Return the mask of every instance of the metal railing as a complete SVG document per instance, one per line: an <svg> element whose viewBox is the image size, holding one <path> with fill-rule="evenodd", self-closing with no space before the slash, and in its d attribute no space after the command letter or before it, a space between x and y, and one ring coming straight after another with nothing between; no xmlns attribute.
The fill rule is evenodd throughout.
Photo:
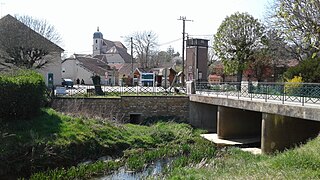
<svg viewBox="0 0 320 180"><path fill-rule="evenodd" d="M283 105L286 102L297 102L303 105L306 103L315 104L320 104L320 84L316 83L281 83L247 82L241 82L243 83L235 82L226 82L216 83L200 82L196 82L195 85L196 92L200 94L205 94L212 95L229 98L230 97L245 98L249 98L250 100L257 99L262 99L266 102L271 100L276 101L281 101Z"/></svg>
<svg viewBox="0 0 320 180"><path fill-rule="evenodd" d="M162 87L158 87L136 86L122 86L92 85L74 85L71 89L69 86L69 88L61 86L56 86L54 90L54 96L57 97L91 97L124 96L153 96L174 95L182 95L186 94L185 89L186 88L178 87L166 88Z"/></svg>

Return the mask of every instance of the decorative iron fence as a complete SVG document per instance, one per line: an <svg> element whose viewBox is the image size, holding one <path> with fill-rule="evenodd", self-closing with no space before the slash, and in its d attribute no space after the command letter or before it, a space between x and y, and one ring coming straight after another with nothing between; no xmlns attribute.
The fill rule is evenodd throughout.
<svg viewBox="0 0 320 180"><path fill-rule="evenodd" d="M54 92L54 96L58 96L79 97L90 97L123 96L144 96L142 95L149 96L173 95L182 95L186 94L185 88L179 87L166 88L162 87L158 87L136 86L113 86L101 85L97 86L93 85L75 85L71 88L68 88L60 86L55 87Z"/></svg>
<svg viewBox="0 0 320 180"><path fill-rule="evenodd" d="M197 93L204 94L220 96L229 97L246 98L250 98L250 100L257 99L264 99L266 103L269 100L273 100L280 101L284 104L286 102L297 102L303 105L306 103L316 104L320 104L320 84L314 83L280 83L248 82L241 82L243 83L235 82L227 82L215 83L201 82L197 82L195 88Z"/></svg>

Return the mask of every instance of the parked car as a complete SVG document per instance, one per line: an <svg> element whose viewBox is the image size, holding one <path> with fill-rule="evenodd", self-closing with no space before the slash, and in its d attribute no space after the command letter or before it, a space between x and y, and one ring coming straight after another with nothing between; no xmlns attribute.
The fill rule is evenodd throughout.
<svg viewBox="0 0 320 180"><path fill-rule="evenodd" d="M73 80L71 79L63 79L62 83L62 87L63 86L67 88L72 88L73 86Z"/></svg>

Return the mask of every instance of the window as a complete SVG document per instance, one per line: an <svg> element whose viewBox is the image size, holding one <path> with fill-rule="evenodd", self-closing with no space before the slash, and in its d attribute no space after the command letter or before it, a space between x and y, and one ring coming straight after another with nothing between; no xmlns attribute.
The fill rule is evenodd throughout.
<svg viewBox="0 0 320 180"><path fill-rule="evenodd" d="M96 40L96 44L98 41L99 40Z"/></svg>

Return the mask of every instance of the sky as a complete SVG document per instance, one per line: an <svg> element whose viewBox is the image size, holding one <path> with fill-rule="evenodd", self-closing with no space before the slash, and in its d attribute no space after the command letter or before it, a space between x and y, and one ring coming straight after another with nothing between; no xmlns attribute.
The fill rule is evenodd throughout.
<svg viewBox="0 0 320 180"><path fill-rule="evenodd" d="M124 36L131 36L134 32L151 31L155 32L158 37L159 50L166 50L169 46L173 47L176 52L182 52L182 21L178 20L180 16L185 16L187 20L193 21L186 21L185 31L190 37L199 38L212 39L222 21L228 16L236 12L246 12L258 19L263 20L268 2L268 0L200 0L196 1L176 0L160 0L156 1L148 0L49 0L0 0L0 7L1 17L7 14L29 15L39 19L44 19L54 26L62 36L63 42L60 46L64 49L66 54L80 53L85 54L92 54L93 33L97 31L97 26L103 34L105 40L120 41L126 45Z"/></svg>

